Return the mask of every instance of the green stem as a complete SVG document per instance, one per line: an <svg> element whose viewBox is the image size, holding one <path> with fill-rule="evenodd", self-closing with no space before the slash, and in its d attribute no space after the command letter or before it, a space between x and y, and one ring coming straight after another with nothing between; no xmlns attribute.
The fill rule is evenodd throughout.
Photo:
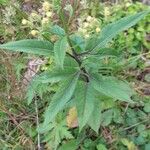
<svg viewBox="0 0 150 150"><path fill-rule="evenodd" d="M84 74L84 75L86 81L86 82L90 82L89 81L88 75L87 77L85 74L88 74L85 68L80 66L82 65L82 62L80 59L80 56L76 53L72 45L72 43L70 39L69 34L67 23L67 22L64 16L64 12L61 8L59 15L60 13L60 19L63 25L63 27L65 31L68 43L71 48L72 54L68 53L67 54L71 57L76 60L79 65L79 66L81 70Z"/></svg>

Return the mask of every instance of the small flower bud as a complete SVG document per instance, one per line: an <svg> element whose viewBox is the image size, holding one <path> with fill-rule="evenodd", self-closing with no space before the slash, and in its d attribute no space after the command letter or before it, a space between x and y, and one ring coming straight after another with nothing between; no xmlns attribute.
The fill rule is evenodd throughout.
<svg viewBox="0 0 150 150"><path fill-rule="evenodd" d="M38 9L38 11L40 14L44 11L42 9Z"/></svg>
<svg viewBox="0 0 150 150"><path fill-rule="evenodd" d="M124 5L127 7L131 6L131 3L128 2Z"/></svg>
<svg viewBox="0 0 150 150"><path fill-rule="evenodd" d="M48 2L46 0L43 4L43 5L42 9L46 12L50 10L51 6L52 5Z"/></svg>
<svg viewBox="0 0 150 150"><path fill-rule="evenodd" d="M33 12L34 13L31 13L32 18L33 17L36 17L37 15L37 14Z"/></svg>
<svg viewBox="0 0 150 150"><path fill-rule="evenodd" d="M92 17L90 16L88 16L86 20L89 22L93 21L92 20Z"/></svg>
<svg viewBox="0 0 150 150"><path fill-rule="evenodd" d="M98 33L102 30L98 27L96 29L97 34Z"/></svg>
<svg viewBox="0 0 150 150"><path fill-rule="evenodd" d="M23 25L25 25L29 22L25 19L23 19L22 22Z"/></svg>
<svg viewBox="0 0 150 150"><path fill-rule="evenodd" d="M109 8L107 7L105 7L104 10L104 14L105 16L109 16L110 14Z"/></svg>
<svg viewBox="0 0 150 150"><path fill-rule="evenodd" d="M92 24L97 24L98 22L98 21L94 16L92 19Z"/></svg>
<svg viewBox="0 0 150 150"><path fill-rule="evenodd" d="M32 30L31 33L32 36L36 36L38 33L38 31L36 30Z"/></svg>
<svg viewBox="0 0 150 150"><path fill-rule="evenodd" d="M43 71L48 70L48 67L46 66L42 66L41 69Z"/></svg>
<svg viewBox="0 0 150 150"><path fill-rule="evenodd" d="M52 17L52 11L51 13L50 11L46 13L47 18L48 17Z"/></svg>
<svg viewBox="0 0 150 150"><path fill-rule="evenodd" d="M87 35L86 33L85 38L89 38L90 37L88 33Z"/></svg>
<svg viewBox="0 0 150 150"><path fill-rule="evenodd" d="M49 21L49 19L47 18L43 18L42 20L42 24L47 24Z"/></svg>
<svg viewBox="0 0 150 150"><path fill-rule="evenodd" d="M80 28L77 30L81 33L86 34L87 32L87 30L82 28Z"/></svg>
<svg viewBox="0 0 150 150"><path fill-rule="evenodd" d="M89 26L89 23L85 22L84 21L83 27L86 28Z"/></svg>
<svg viewBox="0 0 150 150"><path fill-rule="evenodd" d="M87 34L87 30L86 29L82 29L81 32L85 34L86 32Z"/></svg>

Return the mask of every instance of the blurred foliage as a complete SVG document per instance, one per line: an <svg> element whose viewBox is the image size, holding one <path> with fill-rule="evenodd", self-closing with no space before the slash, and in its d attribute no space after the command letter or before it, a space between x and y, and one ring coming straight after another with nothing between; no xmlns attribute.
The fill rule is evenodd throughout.
<svg viewBox="0 0 150 150"><path fill-rule="evenodd" d="M148 36L150 32L150 15L148 15L133 28L131 28L126 32L119 35L114 42L115 47L119 49L122 48L132 54L138 54L140 53L142 48L147 50L150 49L150 45L149 41ZM139 2L133 3L129 3L129 2L127 3L122 3L124 4L114 6L111 11L112 15L111 16L107 21L110 19L110 22L112 22L115 20L134 13L139 12L149 7ZM128 38L125 37L128 36Z"/></svg>
<svg viewBox="0 0 150 150"><path fill-rule="evenodd" d="M109 99L105 97L102 97L101 105L102 109L102 118L101 122L102 126L97 134L92 129L88 128L79 133L78 128L70 128L65 121L69 107L65 111L59 114L55 122L52 123L46 133L40 135L41 141L41 145L47 149L51 148L61 150L74 150L78 147L83 150L119 150L150 150L150 97L139 94L136 94L134 98L135 104L131 104L129 105L125 103L113 102ZM14 80L19 84L22 77L22 73L25 72L27 59L33 57L20 54L18 55L12 55L8 53L7 55L1 55L0 58L4 63L0 66L0 72L2 75L0 78L1 83L0 88L1 99L0 100L0 149L4 150L11 149L19 150L26 149L35 149L37 141L37 132L35 107L34 103L28 106L23 93L19 94L19 89L12 87L12 80L10 77L14 71L14 76L18 76ZM0 25L0 42L19 39L36 37L41 38L45 38L54 41L59 37L54 33L48 35L46 32L53 23L53 19L50 13L35 11L32 12L32 14L22 11L21 1L15 1L15 3L8 0L0 0L0 18L2 22ZM117 60L112 58L98 61L102 68L101 72L109 74L110 70L105 68L109 67L114 70L112 74L118 74L118 72L133 83L138 81L134 77L126 74L125 72L132 68L137 69L145 69L145 62L138 59L138 63L131 58L136 55L140 55L149 52L150 44L148 37L150 33L150 14L133 27L116 37L111 44L111 45L116 52L121 54ZM85 38L87 38L94 33L99 33L102 27L109 23L134 13L147 9L149 7L138 2L133 3L128 1L124 3L116 4L112 5L103 3L97 6L97 1L91 1L89 2L82 0L81 3L86 11L81 15L83 16L77 18L78 22L78 32ZM43 121L43 109L50 100L49 99L58 87L56 84L50 90L46 84L38 88L40 97L38 100L38 104L40 121ZM41 71L46 70L52 70L53 58L47 58L47 63L41 67ZM60 8L60 1L54 0L53 5L52 14ZM121 64L117 63L123 58L122 55L128 58L132 62ZM11 90L12 90L19 95L12 97L10 95ZM47 20L48 14L51 19L47 26ZM9 72L8 67L13 63L11 67L12 72ZM27 24L22 22L24 18L29 23ZM11 61L7 63L6 58ZM150 57L146 55L146 60ZM95 59L90 62L92 66L92 64ZM72 32L76 32L75 28ZM126 67L122 70L122 66ZM70 108L73 106L70 103ZM149 81L148 77L145 79ZM36 33L32 31L38 31Z"/></svg>

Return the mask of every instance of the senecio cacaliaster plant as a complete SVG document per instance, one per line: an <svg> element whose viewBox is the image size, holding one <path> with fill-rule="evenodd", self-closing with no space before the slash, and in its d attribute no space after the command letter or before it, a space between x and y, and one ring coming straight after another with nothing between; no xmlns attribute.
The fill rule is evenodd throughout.
<svg viewBox="0 0 150 150"><path fill-rule="evenodd" d="M0 45L0 49L5 49L11 51L22 52L34 54L41 56L49 57L53 56L55 61L55 65L53 71L46 71L40 74L34 78L31 84L33 88L39 84L46 83L56 83L60 86L53 97L51 102L46 110L44 115L45 119L43 124L42 129L46 127L51 122L55 119L56 115L68 105L72 101L76 108L78 116L79 130L81 131L84 126L88 124L91 128L97 132L99 128L100 124L100 117L99 115L101 111L100 104L100 99L101 95L109 96L113 100L118 100L130 103L134 102L130 99L134 92L130 87L126 81L119 80L115 77L110 75L106 75L99 73L99 65L97 65L97 61L105 57L110 57L109 52L105 53L105 48L108 43L119 33L133 26L150 12L149 10L125 17L117 21L107 25L99 32L99 28L96 33L90 37L85 39L80 36L76 34L69 33L68 25L67 21L68 21L63 9L60 9L59 15L62 27L58 25L52 26L50 31L59 37L57 41L53 43L47 40L43 40L29 39L11 42L4 44ZM29 105L31 103L34 96L34 93L28 100ZM90 63L91 59L95 60L94 64ZM93 65L97 66L93 70Z"/></svg>

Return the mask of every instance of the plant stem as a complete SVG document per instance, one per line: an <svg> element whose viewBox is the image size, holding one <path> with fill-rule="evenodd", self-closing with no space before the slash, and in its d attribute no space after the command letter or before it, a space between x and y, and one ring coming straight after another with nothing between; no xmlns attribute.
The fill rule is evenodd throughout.
<svg viewBox="0 0 150 150"><path fill-rule="evenodd" d="M35 95L35 106L36 116L36 120L37 128L39 128L39 117L38 114L39 116L38 109L37 99ZM41 150L40 139L40 135L38 131L38 150Z"/></svg>
<svg viewBox="0 0 150 150"><path fill-rule="evenodd" d="M72 54L71 54L67 52L68 55L77 61L77 63L78 63L81 70L84 74L84 75L86 82L89 82L89 79L87 75L88 74L85 68L80 66L82 65L82 62L80 58L80 55L76 53L72 45L72 43L69 36L67 22L64 16L64 13L62 9L60 11L60 19L63 25L64 30L65 30L68 43L71 48Z"/></svg>
<svg viewBox="0 0 150 150"><path fill-rule="evenodd" d="M71 54L67 52L67 56L68 55L74 59L76 60L79 65L80 67L82 63L81 62L79 58L74 55Z"/></svg>
<svg viewBox="0 0 150 150"><path fill-rule="evenodd" d="M63 27L66 33L67 40L71 48L73 55L77 56L77 54L73 48L71 41L69 37L69 32L68 34L69 30L68 32L67 20L65 19L63 10L61 8L60 14L60 18L63 25Z"/></svg>

